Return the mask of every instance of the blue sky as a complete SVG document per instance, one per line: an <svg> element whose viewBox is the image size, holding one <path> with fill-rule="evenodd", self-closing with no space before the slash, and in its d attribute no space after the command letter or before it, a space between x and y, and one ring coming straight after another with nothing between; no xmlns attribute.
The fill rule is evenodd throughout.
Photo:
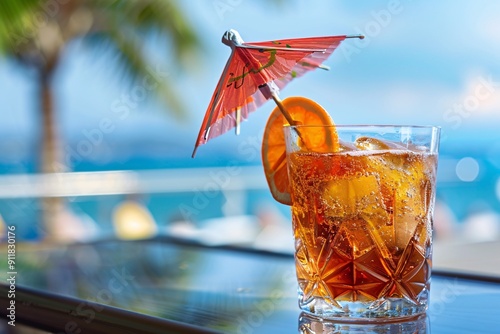
<svg viewBox="0 0 500 334"><path fill-rule="evenodd" d="M347 40L326 62L332 71L315 71L289 84L281 93L282 97L300 95L314 99L324 106L337 124L375 123L380 124L436 124L443 128L443 147L459 146L463 142L489 142L488 149L500 152L498 129L500 122L500 23L500 2L486 1L361 1L289 1L284 5L276 5L263 1L237 0L194 0L182 2L188 16L203 38L205 47L203 54L193 56L189 71L178 71L169 52L163 54L159 45L167 42L153 40L146 51L151 55L153 65L176 80L179 94L190 111L182 123L171 116L158 104L144 100L137 101L125 118L113 113L113 105L134 88L125 85L115 76L112 59L105 54L94 54L77 42L68 48L55 84L60 128L63 137L70 143L99 127L103 118L111 119L113 129L103 137L104 143L115 141L146 141L152 138L172 145L178 142L177 153L190 155L203 115L230 51L220 42L223 32L230 28L237 29L246 41L260 41L284 38L361 33L367 37L363 41ZM29 73L4 60L0 60L0 90L2 98L2 111L0 115L0 137L18 140L36 138L37 124L34 79ZM199 148L198 159L203 159L219 149L235 150L241 142L260 135L273 104L269 102L255 112L243 126L240 138L228 133Z"/></svg>

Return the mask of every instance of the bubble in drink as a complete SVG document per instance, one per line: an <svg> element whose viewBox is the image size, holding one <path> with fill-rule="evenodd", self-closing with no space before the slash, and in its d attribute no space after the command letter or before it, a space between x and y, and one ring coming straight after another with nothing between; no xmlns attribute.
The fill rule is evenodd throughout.
<svg viewBox="0 0 500 334"><path fill-rule="evenodd" d="M287 160L291 182L292 212L296 245L296 264L303 304L315 298L320 298L326 303L342 311L351 302L371 302L378 307L388 300L399 298L406 300L411 305L419 305L427 301L429 285L431 258L430 254L432 209L436 168L436 156L419 150L405 149L403 145L368 137L361 137L354 144L358 150L347 149L336 153L291 152Z"/></svg>

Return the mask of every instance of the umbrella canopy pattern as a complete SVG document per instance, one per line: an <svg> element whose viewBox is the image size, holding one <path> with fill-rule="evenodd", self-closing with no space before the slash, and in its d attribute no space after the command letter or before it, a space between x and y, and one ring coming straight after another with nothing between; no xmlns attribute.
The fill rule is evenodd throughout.
<svg viewBox="0 0 500 334"><path fill-rule="evenodd" d="M285 39L265 42L245 43L236 30L229 30L222 36L222 42L230 47L232 51L208 107L195 144L194 156L198 146L204 144L209 140L226 132L236 127L238 134L240 122L248 117L249 113L255 110L265 102L271 98L278 101L278 93L287 83L309 71L318 68L328 69L323 63L333 52L345 38L362 36L345 36L347 35L290 39Z"/></svg>

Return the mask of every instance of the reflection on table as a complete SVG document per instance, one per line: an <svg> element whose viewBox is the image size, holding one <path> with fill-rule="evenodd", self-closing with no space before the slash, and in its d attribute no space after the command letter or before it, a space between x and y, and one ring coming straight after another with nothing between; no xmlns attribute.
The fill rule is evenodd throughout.
<svg viewBox="0 0 500 334"><path fill-rule="evenodd" d="M80 307L60 316L84 326L87 318L81 314L81 304L90 306L82 310L93 311L96 316L102 316L117 309L133 312L137 317L128 315L127 321L168 320L190 325L200 329L229 333L313 333L322 332L340 333L366 328L360 325L319 321L300 312L297 304L295 270L293 257L288 253L277 253L226 246L205 246L189 241L166 237L156 237L152 239L136 241L107 240L91 243L62 246L20 244L18 250L18 285L62 297L74 299ZM370 325L378 331L400 333L494 333L500 324L497 305L500 298L500 283L464 279L452 276L434 275L432 280L430 309L426 317L396 324L384 324ZM38 312L40 306L24 305L31 312ZM46 303L54 303L57 299L47 296ZM6 297L1 296L3 305Z"/></svg>

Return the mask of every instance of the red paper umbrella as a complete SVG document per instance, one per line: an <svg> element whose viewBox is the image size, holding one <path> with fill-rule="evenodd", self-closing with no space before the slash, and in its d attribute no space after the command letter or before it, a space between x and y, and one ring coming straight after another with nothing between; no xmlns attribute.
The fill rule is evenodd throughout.
<svg viewBox="0 0 500 334"><path fill-rule="evenodd" d="M219 81L206 112L195 146L193 158L199 145L205 144L208 140L224 133L233 128L239 133L240 120L246 119L250 113L271 98L277 103L289 123L294 123L282 105L277 92L293 79L301 76L305 73L316 68L328 69L323 63L345 38L363 38L363 36L349 36L345 35L278 40L265 42L245 43L236 30L229 30L222 36L222 42L232 48L232 52Z"/></svg>

